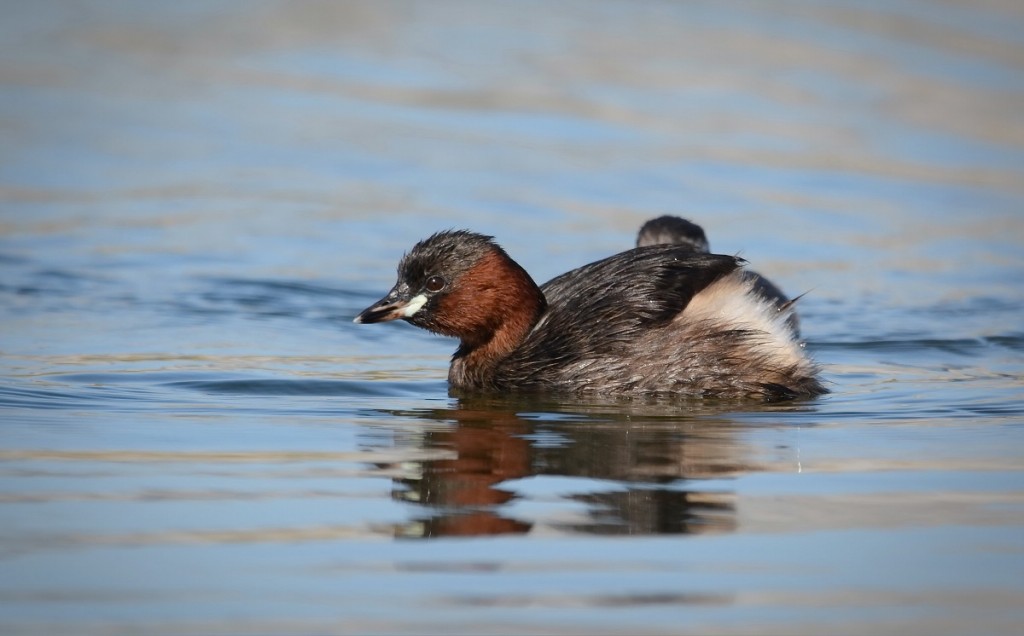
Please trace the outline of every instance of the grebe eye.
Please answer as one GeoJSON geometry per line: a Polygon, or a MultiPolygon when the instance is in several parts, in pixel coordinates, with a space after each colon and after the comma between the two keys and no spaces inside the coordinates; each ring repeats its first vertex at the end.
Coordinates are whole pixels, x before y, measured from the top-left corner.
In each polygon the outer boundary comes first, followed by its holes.
{"type": "Polygon", "coordinates": [[[445,287],[446,283],[445,279],[440,276],[435,275],[428,278],[425,284],[425,289],[430,292],[437,292],[441,290],[445,287]]]}

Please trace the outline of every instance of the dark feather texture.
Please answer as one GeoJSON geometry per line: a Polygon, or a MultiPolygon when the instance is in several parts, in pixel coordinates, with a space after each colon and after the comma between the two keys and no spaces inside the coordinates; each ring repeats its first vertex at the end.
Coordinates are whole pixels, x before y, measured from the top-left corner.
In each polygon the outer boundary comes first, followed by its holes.
{"type": "MultiPolygon", "coordinates": [[[[662,244],[668,244],[686,247],[698,253],[707,253],[711,250],[704,231],[698,224],[677,216],[667,215],[649,220],[644,223],[638,233],[636,242],[638,247],[662,244]]],[[[800,298],[790,300],[773,282],[755,272],[746,269],[743,275],[751,280],[757,293],[774,303],[780,312],[787,312],[787,323],[794,333],[796,337],[800,338],[799,319],[793,304],[800,298]]]]}

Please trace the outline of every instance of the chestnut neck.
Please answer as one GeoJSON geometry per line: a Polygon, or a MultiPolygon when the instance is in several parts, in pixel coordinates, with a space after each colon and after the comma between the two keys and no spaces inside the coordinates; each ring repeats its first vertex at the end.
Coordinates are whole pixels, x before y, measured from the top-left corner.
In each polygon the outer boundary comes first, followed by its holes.
{"type": "Polygon", "coordinates": [[[527,272],[501,250],[493,250],[481,257],[477,263],[460,278],[457,290],[451,294],[446,304],[461,317],[462,328],[455,333],[460,339],[460,345],[453,357],[449,378],[452,385],[465,388],[480,387],[492,383],[495,369],[499,362],[519,347],[547,308],[547,303],[543,294],[527,272]]]}

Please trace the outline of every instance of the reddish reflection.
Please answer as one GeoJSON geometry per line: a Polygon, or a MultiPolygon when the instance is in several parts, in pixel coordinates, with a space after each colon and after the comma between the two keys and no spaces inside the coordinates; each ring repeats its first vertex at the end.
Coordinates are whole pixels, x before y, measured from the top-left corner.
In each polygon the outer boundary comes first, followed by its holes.
{"type": "Polygon", "coordinates": [[[423,462],[421,477],[397,480],[404,488],[394,491],[397,498],[445,510],[447,514],[434,515],[403,530],[419,536],[449,536],[490,535],[528,532],[532,524],[501,516],[495,510],[515,497],[513,493],[496,486],[505,481],[531,475],[530,443],[522,436],[528,432],[528,424],[513,414],[498,417],[492,412],[454,411],[445,414],[459,423],[450,431],[434,432],[425,435],[426,447],[453,449],[456,458],[423,462]]]}
{"type": "Polygon", "coordinates": [[[422,449],[442,449],[454,453],[454,458],[422,461],[413,475],[397,479],[393,496],[421,507],[414,521],[395,529],[398,536],[423,537],[519,534],[529,532],[538,521],[512,518],[507,506],[518,495],[501,484],[537,474],[592,478],[595,491],[565,495],[565,500],[587,505],[587,515],[567,521],[546,520],[548,527],[560,531],[600,534],[683,534],[734,531],[736,524],[734,494],[729,490],[701,488],[701,480],[726,477],[757,469],[743,460],[746,451],[736,440],[737,429],[725,420],[664,417],[662,410],[653,409],[653,417],[635,409],[610,422],[608,408],[594,413],[594,421],[578,421],[585,417],[577,406],[564,418],[547,404],[530,418],[519,416],[531,408],[499,404],[473,408],[461,402],[462,408],[418,413],[421,417],[451,426],[445,430],[427,429],[416,441],[422,449]]]}

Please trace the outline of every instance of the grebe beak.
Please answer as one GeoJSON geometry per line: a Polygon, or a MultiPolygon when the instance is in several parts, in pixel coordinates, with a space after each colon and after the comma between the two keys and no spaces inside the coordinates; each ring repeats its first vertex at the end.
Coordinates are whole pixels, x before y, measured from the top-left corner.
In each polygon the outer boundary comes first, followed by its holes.
{"type": "Polygon", "coordinates": [[[410,317],[420,310],[427,301],[426,295],[421,294],[410,297],[407,288],[403,290],[397,285],[384,298],[364,310],[354,318],[353,322],[359,324],[369,324],[390,321],[410,317]]]}

